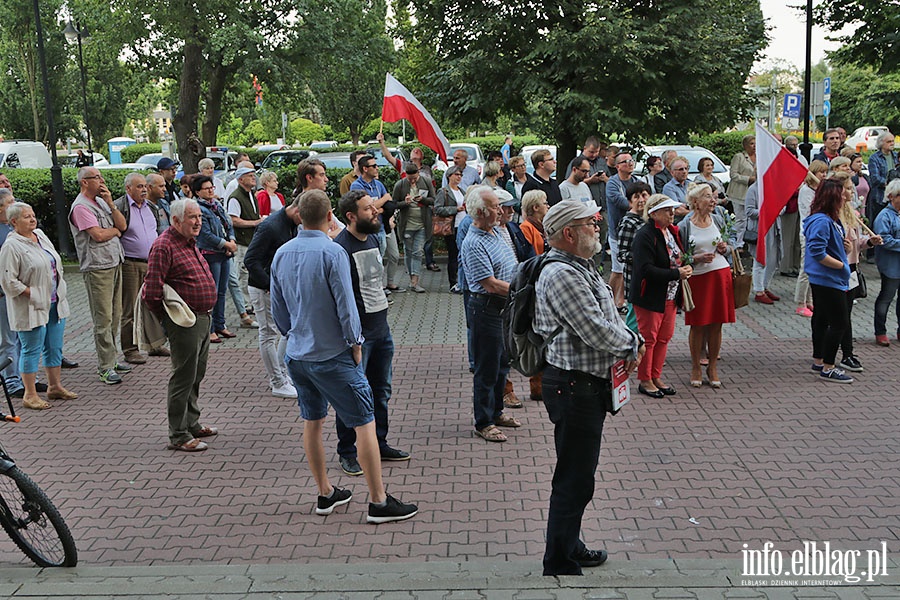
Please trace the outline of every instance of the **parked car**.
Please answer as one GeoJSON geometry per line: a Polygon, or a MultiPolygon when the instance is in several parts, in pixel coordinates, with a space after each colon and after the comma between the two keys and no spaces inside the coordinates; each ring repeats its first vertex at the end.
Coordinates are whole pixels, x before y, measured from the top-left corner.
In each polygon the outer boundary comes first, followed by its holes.
{"type": "MultiPolygon", "coordinates": [[[[75,152],[59,158],[60,165],[67,167],[75,167],[78,157],[77,151],[75,152]]],[[[93,152],[93,166],[98,167],[104,166],[109,164],[109,162],[100,152],[93,152]]]]}
{"type": "Polygon", "coordinates": [[[846,145],[851,148],[856,149],[859,147],[870,150],[877,150],[876,145],[877,139],[881,134],[890,131],[886,126],[865,126],[857,129],[846,139],[846,145]]]}
{"type": "Polygon", "coordinates": [[[52,164],[52,159],[46,147],[40,142],[28,140],[8,140],[0,142],[0,168],[50,168],[52,164]]]}
{"type": "Polygon", "coordinates": [[[288,149],[289,146],[282,144],[265,144],[254,147],[254,150],[261,152],[271,152],[288,149]]]}
{"type": "Polygon", "coordinates": [[[339,146],[338,142],[333,140],[327,141],[320,141],[312,142],[309,146],[310,149],[319,150],[326,150],[339,146]]]}
{"type": "MultiPolygon", "coordinates": [[[[520,155],[524,158],[526,167],[526,172],[530,174],[534,172],[534,167],[531,158],[534,153],[539,150],[549,150],[553,158],[556,159],[557,155],[557,146],[553,145],[529,145],[522,148],[520,155]]],[[[564,165],[563,172],[565,172],[568,165],[564,165]]],[[[556,172],[554,172],[554,178],[556,172]]]]}
{"type": "Polygon", "coordinates": [[[297,164],[315,154],[305,150],[281,150],[270,153],[256,168],[261,171],[274,169],[297,164]]]}
{"type": "Polygon", "coordinates": [[[648,146],[636,151],[635,175],[643,175],[647,173],[644,162],[647,157],[652,155],[659,156],[666,150],[675,150],[679,155],[687,159],[689,163],[689,179],[693,180],[699,173],[698,164],[701,158],[708,157],[713,160],[713,175],[719,179],[726,187],[730,180],[730,167],[711,151],[703,147],[686,145],[669,145],[665,146],[648,146]]]}
{"type": "MultiPolygon", "coordinates": [[[[350,169],[350,152],[330,152],[315,154],[315,158],[322,161],[325,165],[327,169],[331,168],[350,169]]],[[[379,167],[391,166],[383,156],[379,147],[375,148],[367,148],[366,152],[375,158],[379,167]]],[[[388,148],[392,155],[404,162],[408,160],[404,153],[398,148],[388,148]]]]}

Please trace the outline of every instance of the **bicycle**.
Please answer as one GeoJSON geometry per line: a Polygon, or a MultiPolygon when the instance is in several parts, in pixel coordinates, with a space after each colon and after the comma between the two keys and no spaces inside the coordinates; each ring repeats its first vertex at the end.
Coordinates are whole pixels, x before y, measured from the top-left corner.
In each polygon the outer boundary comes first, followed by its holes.
{"type": "MultiPolygon", "coordinates": [[[[0,442],[0,525],[24,554],[40,567],[74,567],[77,563],[77,549],[73,538],[62,516],[45,493],[19,468],[0,442]]],[[[7,416],[0,411],[0,421],[17,423],[21,420],[16,414],[5,382],[1,376],[0,381],[10,412],[7,416]]],[[[0,365],[0,372],[12,363],[12,359],[8,358],[0,365]]]]}

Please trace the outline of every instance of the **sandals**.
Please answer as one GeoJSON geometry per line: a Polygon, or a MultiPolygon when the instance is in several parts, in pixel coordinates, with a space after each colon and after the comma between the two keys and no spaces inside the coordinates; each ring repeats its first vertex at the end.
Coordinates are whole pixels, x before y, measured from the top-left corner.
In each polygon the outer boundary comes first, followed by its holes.
{"type": "Polygon", "coordinates": [[[723,386],[720,380],[713,380],[709,375],[709,370],[707,367],[707,375],[709,379],[710,386],[714,389],[719,389],[723,386]]]}
{"type": "Polygon", "coordinates": [[[517,428],[522,426],[521,422],[513,416],[504,414],[501,413],[495,420],[495,425],[501,427],[517,428]]]}
{"type": "Polygon", "coordinates": [[[44,400],[37,396],[33,397],[25,397],[23,400],[23,406],[26,408],[36,410],[42,410],[49,409],[53,406],[50,403],[44,400]]]}
{"type": "Polygon", "coordinates": [[[210,335],[210,343],[218,344],[223,342],[223,340],[216,334],[214,333],[210,335]]]}
{"type": "Polygon", "coordinates": [[[193,438],[187,442],[180,444],[168,444],[167,449],[171,450],[189,452],[199,452],[208,449],[208,445],[197,438],[193,438]]]}
{"type": "Polygon", "coordinates": [[[219,335],[220,337],[228,339],[237,337],[237,335],[230,331],[226,328],[227,329],[217,330],[215,333],[219,335]]]}
{"type": "Polygon", "coordinates": [[[215,427],[207,427],[205,426],[193,433],[195,438],[200,438],[216,436],[218,433],[218,429],[215,427]]]}
{"type": "Polygon", "coordinates": [[[58,390],[52,391],[48,391],[47,396],[49,400],[70,400],[78,398],[78,394],[70,391],[64,388],[59,388],[58,390]]]}
{"type": "Polygon", "coordinates": [[[490,425],[480,430],[475,430],[475,434],[487,441],[492,442],[503,442],[507,441],[507,436],[494,425],[490,425]]]}

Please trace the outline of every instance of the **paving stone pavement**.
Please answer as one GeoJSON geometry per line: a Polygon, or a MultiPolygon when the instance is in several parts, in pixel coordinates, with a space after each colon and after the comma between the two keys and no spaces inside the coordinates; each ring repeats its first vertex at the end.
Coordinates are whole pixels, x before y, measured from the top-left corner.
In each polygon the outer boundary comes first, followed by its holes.
{"type": "MultiPolygon", "coordinates": [[[[512,377],[526,408],[514,412],[524,423],[504,445],[491,445],[471,435],[471,378],[466,366],[461,298],[447,293],[446,272],[424,274],[425,294],[394,294],[390,317],[396,348],[390,441],[413,454],[411,462],[383,465],[388,492],[420,505],[420,515],[403,523],[375,526],[365,524],[365,482],[342,474],[335,458],[333,428],[326,426],[329,477],[355,491],[354,501],[326,518],[314,515],[315,489],[303,456],[301,424],[295,402],[268,396],[253,330],[238,330],[238,339],[213,347],[202,394],[203,422],[222,429],[208,452],[190,455],[166,451],[165,391],[169,360],[156,357],[127,376],[120,386],[102,386],[97,380],[86,300],[80,275],[66,272],[74,312],[67,323],[65,354],[83,366],[63,373],[65,384],[81,396],[45,412],[24,412],[22,424],[0,427],[3,444],[57,503],[79,544],[80,568],[60,571],[34,569],[9,541],[0,535],[0,595],[39,597],[140,597],[493,598],[900,598],[894,559],[900,547],[897,384],[898,345],[878,349],[872,342],[872,305],[878,289],[878,274],[867,264],[870,293],[853,311],[857,350],[866,370],[852,386],[827,386],[809,373],[809,320],[793,314],[793,279],[776,277],[772,288],[784,298],[774,306],[755,305],[738,311],[738,323],[726,327],[720,370],[723,389],[690,389],[686,328],[679,324],[664,374],[679,394],[661,402],[638,396],[623,412],[607,421],[594,501],[585,515],[584,539],[611,552],[610,563],[582,579],[538,578],[553,461],[551,428],[542,404],[527,400],[527,381],[512,377]],[[768,541],[787,555],[806,541],[828,542],[843,551],[875,549],[885,540],[891,563],[890,576],[867,586],[759,588],[741,586],[738,569],[719,563],[740,560],[743,545],[758,550],[768,541]],[[656,568],[666,576],[641,578],[656,568]]],[[[238,323],[229,298],[229,323],[238,323]]]]}

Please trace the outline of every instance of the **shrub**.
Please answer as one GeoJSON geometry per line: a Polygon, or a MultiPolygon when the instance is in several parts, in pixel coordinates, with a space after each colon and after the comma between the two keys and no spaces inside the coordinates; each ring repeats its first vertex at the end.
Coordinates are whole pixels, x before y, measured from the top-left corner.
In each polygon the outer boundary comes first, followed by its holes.
{"type": "MultiPolygon", "coordinates": [[[[39,225],[58,249],[60,248],[58,231],[56,225],[56,211],[52,196],[51,169],[5,169],[4,172],[10,181],[14,193],[17,200],[30,204],[34,209],[39,225]]],[[[124,179],[130,171],[126,169],[102,169],[101,172],[114,199],[124,194],[124,179]]],[[[66,215],[79,191],[77,180],[77,168],[62,168],[63,187],[66,203],[66,215]]],[[[67,229],[65,233],[70,241],[70,247],[74,248],[71,235],[67,229]]]]}
{"type": "Polygon", "coordinates": [[[123,149],[121,153],[122,163],[134,163],[139,158],[145,154],[154,153],[161,153],[162,149],[160,144],[142,143],[134,144],[123,149]]]}
{"type": "Polygon", "coordinates": [[[744,136],[753,133],[753,130],[737,131],[722,133],[714,133],[690,137],[690,144],[704,147],[710,150],[723,161],[726,165],[730,163],[734,155],[742,151],[742,140],[744,136]]]}

